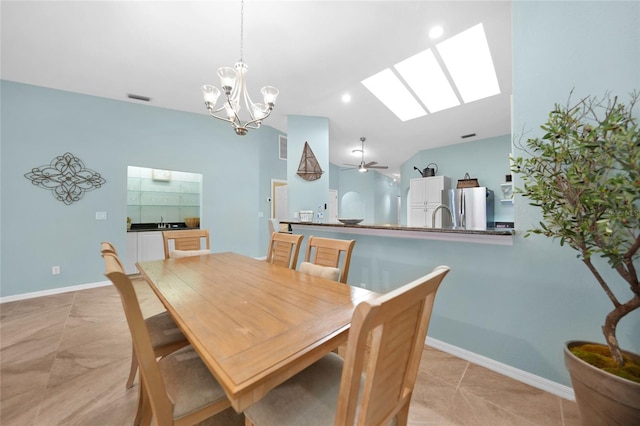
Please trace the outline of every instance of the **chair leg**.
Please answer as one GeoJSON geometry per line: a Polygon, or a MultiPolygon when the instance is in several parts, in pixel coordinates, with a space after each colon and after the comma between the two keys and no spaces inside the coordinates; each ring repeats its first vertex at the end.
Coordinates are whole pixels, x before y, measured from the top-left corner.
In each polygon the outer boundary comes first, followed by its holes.
{"type": "Polygon", "coordinates": [[[135,350],[132,349],[131,365],[130,369],[130,373],[126,383],[126,389],[130,389],[133,385],[138,367],[137,356],[136,358],[135,350]]]}
{"type": "Polygon", "coordinates": [[[136,417],[134,421],[134,426],[151,426],[151,423],[153,415],[149,399],[144,388],[141,376],[139,386],[139,395],[138,412],[136,413],[136,417]]]}
{"type": "Polygon", "coordinates": [[[137,406],[136,413],[133,424],[135,426],[140,426],[142,421],[144,406],[144,395],[142,383],[138,388],[138,401],[137,406]]]}
{"type": "Polygon", "coordinates": [[[399,426],[406,426],[408,423],[408,418],[410,403],[410,398],[409,398],[402,408],[399,411],[396,415],[396,425],[399,426]]]}

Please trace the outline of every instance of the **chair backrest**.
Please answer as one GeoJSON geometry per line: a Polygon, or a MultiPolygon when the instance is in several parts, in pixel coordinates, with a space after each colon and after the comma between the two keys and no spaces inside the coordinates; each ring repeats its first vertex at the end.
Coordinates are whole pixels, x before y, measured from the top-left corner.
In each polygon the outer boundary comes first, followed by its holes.
{"type": "Polygon", "coordinates": [[[205,238],[206,251],[210,250],[210,240],[209,231],[206,229],[194,229],[192,230],[183,230],[163,231],[163,238],[165,259],[170,259],[172,251],[195,251],[197,255],[201,248],[201,239],[205,238]],[[173,250],[170,250],[170,241],[173,241],[173,250]]]}
{"type": "Polygon", "coordinates": [[[280,224],[278,219],[276,218],[270,218],[268,222],[269,230],[271,234],[275,232],[280,232],[280,224]]]}
{"type": "Polygon", "coordinates": [[[355,240],[346,240],[325,238],[310,236],[306,251],[305,262],[310,262],[317,265],[337,268],[341,269],[340,277],[339,281],[343,283],[347,282],[350,264],[351,255],[355,244],[355,240]],[[342,262],[342,267],[340,267],[340,258],[342,253],[344,253],[344,258],[342,262]]]}
{"type": "Polygon", "coordinates": [[[406,417],[416,379],[437,289],[449,270],[448,266],[439,266],[429,274],[369,302],[363,302],[357,306],[352,319],[342,373],[335,423],[353,425],[357,410],[358,414],[357,424],[385,425],[397,415],[405,420],[398,419],[398,424],[406,424],[406,417]],[[365,353],[369,339],[370,350],[365,360],[365,353]],[[362,395],[358,404],[360,390],[362,395]]]}
{"type": "Polygon", "coordinates": [[[105,261],[106,275],[118,290],[132,338],[133,347],[138,361],[141,378],[141,384],[145,387],[152,409],[155,419],[173,419],[173,404],[167,395],[165,386],[156,359],[149,334],[145,324],[135,290],[129,277],[125,274],[117,255],[109,250],[103,250],[102,255],[105,261]]]}
{"type": "Polygon", "coordinates": [[[107,241],[104,241],[101,243],[102,251],[109,250],[116,254],[117,256],[117,251],[114,245],[111,243],[107,241]]]}
{"type": "Polygon", "coordinates": [[[112,243],[105,241],[104,240],[101,244],[101,251],[103,254],[109,252],[114,254],[115,258],[122,270],[124,270],[124,267],[119,257],[114,245],[112,243]]]}
{"type": "Polygon", "coordinates": [[[296,268],[300,247],[301,243],[303,239],[303,235],[281,233],[276,231],[272,233],[269,245],[266,262],[292,269],[296,268]]]}

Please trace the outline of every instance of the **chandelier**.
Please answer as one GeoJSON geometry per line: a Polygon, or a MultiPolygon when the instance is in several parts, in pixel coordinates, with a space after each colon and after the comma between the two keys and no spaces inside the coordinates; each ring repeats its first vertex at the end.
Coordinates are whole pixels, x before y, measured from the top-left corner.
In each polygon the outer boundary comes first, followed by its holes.
{"type": "Polygon", "coordinates": [[[263,120],[269,117],[274,107],[277,96],[279,92],[275,87],[266,86],[261,89],[264,103],[254,103],[249,96],[246,86],[246,74],[249,68],[243,61],[243,26],[244,0],[241,3],[240,50],[240,60],[232,67],[222,67],[218,69],[217,74],[221,82],[222,92],[216,86],[205,84],[202,88],[206,108],[212,117],[231,123],[237,135],[246,135],[249,129],[255,129],[259,128],[263,120]],[[240,117],[241,102],[242,100],[249,116],[244,123],[240,117]],[[223,91],[225,99],[220,107],[216,108],[217,101],[223,91]],[[217,114],[224,110],[224,115],[217,114]]]}

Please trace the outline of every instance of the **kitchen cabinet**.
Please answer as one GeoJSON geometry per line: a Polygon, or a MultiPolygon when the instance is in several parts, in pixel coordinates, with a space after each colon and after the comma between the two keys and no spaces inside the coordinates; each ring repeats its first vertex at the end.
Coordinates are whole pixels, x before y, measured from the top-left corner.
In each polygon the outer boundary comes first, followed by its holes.
{"type": "MultiPolygon", "coordinates": [[[[409,217],[408,226],[419,227],[432,227],[441,228],[443,223],[442,220],[442,208],[437,212],[435,224],[432,224],[432,216],[433,212],[438,205],[442,203],[442,191],[450,189],[451,185],[449,176],[435,176],[424,178],[416,178],[410,180],[410,194],[409,217]]],[[[447,220],[444,224],[448,224],[447,220]]]]}
{"type": "Polygon", "coordinates": [[[137,249],[138,245],[137,242],[138,232],[127,232],[126,239],[126,256],[124,264],[126,274],[136,274],[139,272],[134,264],[137,262],[137,249]]]}
{"type": "Polygon", "coordinates": [[[127,232],[127,253],[125,265],[125,272],[128,274],[135,274],[139,272],[135,266],[135,262],[164,259],[164,247],[162,233],[161,231],[151,231],[147,232],[127,232]]]}

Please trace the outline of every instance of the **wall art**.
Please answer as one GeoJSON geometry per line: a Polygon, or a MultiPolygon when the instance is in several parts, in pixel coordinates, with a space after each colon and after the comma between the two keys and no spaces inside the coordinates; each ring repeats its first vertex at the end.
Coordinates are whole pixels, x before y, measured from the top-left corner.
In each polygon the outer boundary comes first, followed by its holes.
{"type": "Polygon", "coordinates": [[[51,160],[50,164],[33,168],[30,172],[23,175],[32,182],[32,184],[44,189],[50,190],[55,198],[67,205],[80,200],[86,192],[99,188],[107,182],[99,173],[85,167],[84,163],[77,157],[68,152],[51,160]]]}
{"type": "Polygon", "coordinates": [[[316,158],[307,141],[305,143],[300,163],[296,174],[304,179],[308,181],[313,181],[319,179],[323,173],[319,163],[316,158]]]}

